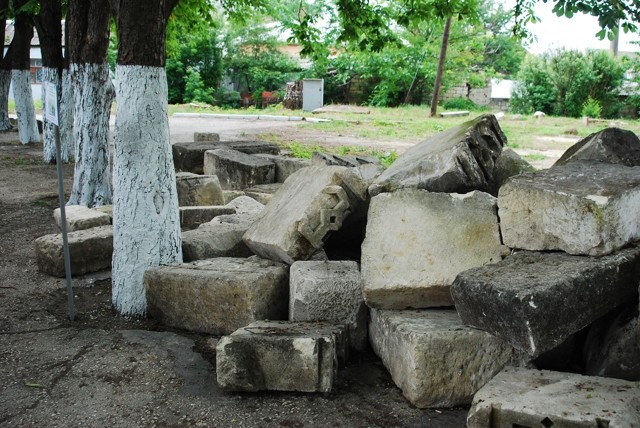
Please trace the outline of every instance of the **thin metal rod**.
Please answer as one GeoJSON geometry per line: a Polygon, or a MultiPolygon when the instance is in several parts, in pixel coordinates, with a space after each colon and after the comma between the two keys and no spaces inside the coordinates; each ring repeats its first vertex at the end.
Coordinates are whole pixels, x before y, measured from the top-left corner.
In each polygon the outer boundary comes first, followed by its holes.
{"type": "Polygon", "coordinates": [[[62,237],[66,277],[68,312],[68,317],[71,321],[75,321],[75,314],[73,290],[71,277],[70,254],[68,242],[66,217],[65,204],[65,199],[63,186],[62,163],[61,159],[60,134],[58,126],[54,126],[55,132],[56,160],[60,213],[62,237]]]}

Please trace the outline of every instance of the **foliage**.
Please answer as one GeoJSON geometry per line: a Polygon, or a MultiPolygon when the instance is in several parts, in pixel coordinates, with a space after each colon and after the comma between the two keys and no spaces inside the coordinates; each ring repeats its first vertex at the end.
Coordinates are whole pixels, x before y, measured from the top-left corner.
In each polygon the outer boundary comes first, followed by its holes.
{"type": "Polygon", "coordinates": [[[185,83],[185,88],[183,100],[186,102],[201,102],[209,104],[214,104],[214,87],[206,87],[200,73],[190,66],[187,70],[187,75],[185,83]]]}
{"type": "Polygon", "coordinates": [[[598,102],[602,109],[602,115],[608,118],[617,116],[621,106],[617,96],[623,81],[624,69],[619,61],[604,52],[589,52],[585,54],[577,51],[567,51],[561,50],[538,57],[528,57],[523,64],[517,78],[517,82],[510,106],[514,112],[531,113],[538,110],[552,115],[575,117],[581,116],[583,106],[589,97],[598,102]]]}
{"type": "Polygon", "coordinates": [[[583,117],[598,118],[600,117],[602,110],[601,106],[599,101],[595,100],[589,96],[585,102],[582,106],[581,114],[583,117]]]}
{"type": "Polygon", "coordinates": [[[450,110],[463,110],[478,111],[482,111],[484,108],[478,105],[471,100],[467,98],[454,98],[443,101],[443,108],[450,110]]]}

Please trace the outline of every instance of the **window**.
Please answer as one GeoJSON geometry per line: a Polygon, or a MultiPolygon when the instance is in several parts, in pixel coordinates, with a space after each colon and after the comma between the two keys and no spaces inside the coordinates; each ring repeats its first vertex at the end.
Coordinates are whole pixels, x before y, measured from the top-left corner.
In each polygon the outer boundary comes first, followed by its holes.
{"type": "Polygon", "coordinates": [[[32,83],[42,83],[43,79],[42,60],[40,59],[33,59],[33,57],[30,61],[30,69],[32,76],[32,83]]]}

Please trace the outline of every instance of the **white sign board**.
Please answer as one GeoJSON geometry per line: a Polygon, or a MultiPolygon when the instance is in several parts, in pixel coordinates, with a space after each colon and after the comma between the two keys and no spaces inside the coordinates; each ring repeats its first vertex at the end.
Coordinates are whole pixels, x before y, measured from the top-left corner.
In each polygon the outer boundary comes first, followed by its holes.
{"type": "Polygon", "coordinates": [[[58,108],[57,89],[55,84],[48,82],[44,85],[45,93],[45,116],[46,120],[55,125],[59,127],[58,118],[58,108]]]}

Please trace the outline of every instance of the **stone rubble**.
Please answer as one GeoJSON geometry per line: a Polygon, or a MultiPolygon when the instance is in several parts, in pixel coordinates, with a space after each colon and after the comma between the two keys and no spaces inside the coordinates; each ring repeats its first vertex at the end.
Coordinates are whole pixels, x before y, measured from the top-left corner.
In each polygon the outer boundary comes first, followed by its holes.
{"type": "MultiPolygon", "coordinates": [[[[112,220],[111,215],[98,210],[79,205],[67,205],[65,208],[65,215],[67,232],[89,229],[96,227],[110,225],[112,220]]],[[[61,230],[62,224],[60,208],[56,208],[53,213],[54,221],[59,231],[61,230]]]]}
{"type": "MultiPolygon", "coordinates": [[[[195,195],[181,208],[184,264],[149,269],[145,275],[149,313],[167,326],[222,337],[216,344],[218,383],[228,391],[289,390],[302,392],[331,392],[349,348],[367,352],[367,341],[390,372],[394,382],[416,407],[437,408],[472,404],[468,426],[492,426],[500,417],[510,426],[634,426],[629,417],[637,417],[640,375],[640,141],[631,132],[610,128],[588,136],[568,150],[550,170],[533,172],[531,166],[506,146],[506,139],[493,115],[483,115],[418,143],[386,170],[374,158],[315,154],[311,161],[284,157],[276,145],[261,142],[217,142],[215,135],[194,135],[194,142],[173,144],[174,163],[182,180],[204,183],[214,175],[222,191],[216,191],[216,203],[197,202],[195,195]],[[564,367],[583,374],[612,376],[626,381],[548,371],[528,371],[507,366],[564,367]]],[[[98,243],[74,244],[74,276],[85,269],[108,268],[111,256],[109,228],[105,225],[83,232],[87,236],[109,230],[108,235],[98,243]]],[[[42,272],[64,276],[60,237],[43,237],[35,245],[42,272]]]]}

